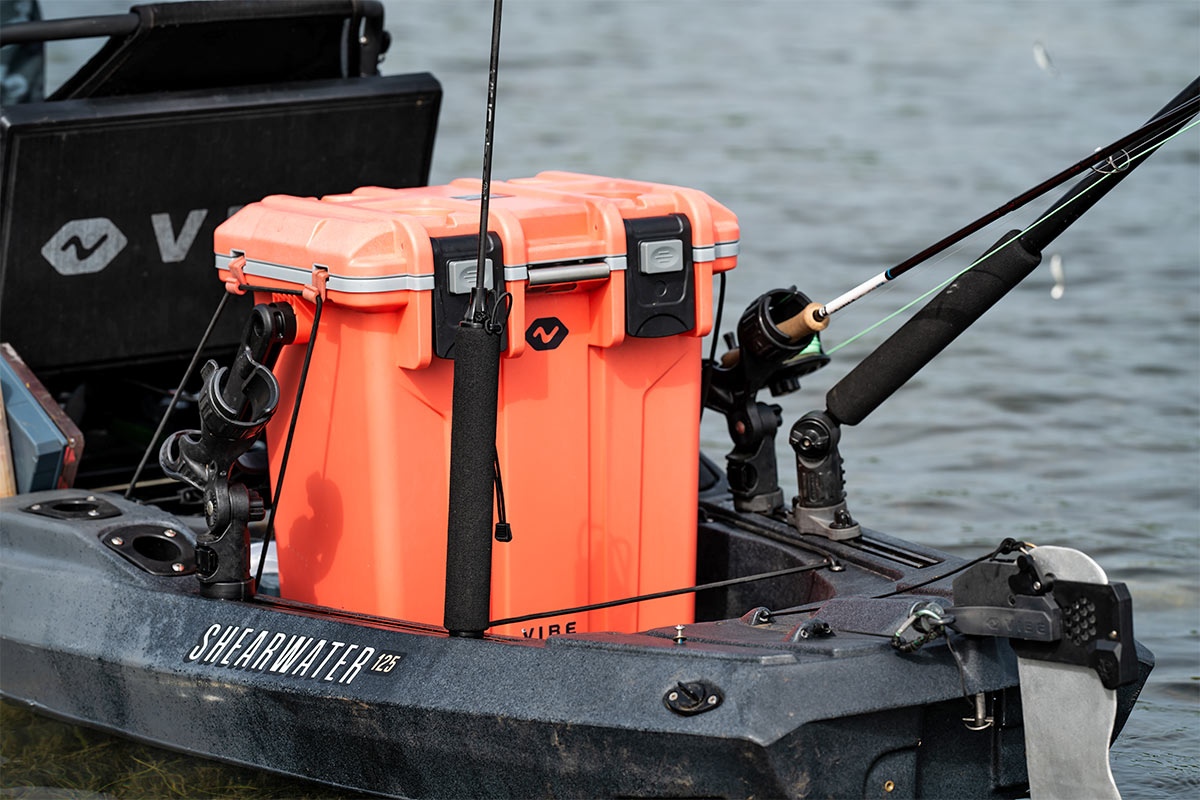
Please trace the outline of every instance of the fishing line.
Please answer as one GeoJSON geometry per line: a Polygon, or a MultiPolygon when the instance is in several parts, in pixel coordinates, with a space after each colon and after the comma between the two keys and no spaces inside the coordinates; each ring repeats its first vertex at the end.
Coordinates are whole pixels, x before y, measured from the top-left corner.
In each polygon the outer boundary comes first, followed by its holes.
{"type": "Polygon", "coordinates": [[[130,500],[135,487],[159,438],[162,434],[168,421],[184,391],[185,386],[189,382],[202,353],[228,301],[229,293],[224,292],[196,348],[180,382],[155,430],[125,491],[124,498],[130,500]]]}
{"type": "MultiPolygon", "coordinates": [[[[969,240],[964,240],[942,253],[934,260],[927,262],[922,274],[926,275],[938,272],[936,268],[947,263],[951,259],[967,247],[969,240]]],[[[880,286],[877,290],[871,293],[877,301],[882,302],[892,294],[900,291],[906,284],[894,281],[890,281],[880,286]]]]}
{"type": "MultiPolygon", "coordinates": [[[[935,286],[923,294],[846,340],[830,348],[826,353],[831,354],[850,344],[870,332],[883,325],[940,290],[997,252],[1047,221],[1055,217],[1094,187],[1108,179],[1117,172],[1100,172],[1100,178],[1057,207],[1052,214],[1044,216],[980,257],[963,269],[935,286]]],[[[1128,159],[1120,171],[1127,169],[1133,162],[1145,157],[1176,137],[1199,125],[1200,120],[1195,120],[1160,141],[1148,143],[1142,151],[1132,155],[1126,154],[1128,159]]]]}
{"type": "MultiPolygon", "coordinates": [[[[1200,95],[1184,101],[1173,108],[1167,110],[1132,132],[1063,170],[990,212],[952,233],[902,262],[880,273],[823,305],[813,304],[814,312],[808,320],[810,326],[819,325],[815,330],[822,329],[831,315],[912,269],[948,247],[1018,209],[1075,176],[1087,170],[1097,171],[1095,167],[1107,159],[1115,171],[1123,171],[1133,159],[1128,154],[1126,147],[1152,142],[1164,132],[1158,129],[1165,123],[1180,125],[1196,112],[1195,106],[1200,103],[1200,95]],[[1122,168],[1122,162],[1114,160],[1120,154],[1127,159],[1122,168]]],[[[1197,80],[1183,92],[1196,90],[1197,80]]]]}

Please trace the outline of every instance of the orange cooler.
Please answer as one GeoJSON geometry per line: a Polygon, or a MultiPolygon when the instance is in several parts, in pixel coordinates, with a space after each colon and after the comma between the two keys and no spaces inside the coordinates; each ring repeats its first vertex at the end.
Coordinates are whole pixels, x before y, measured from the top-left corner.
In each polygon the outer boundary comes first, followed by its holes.
{"type": "MultiPolygon", "coordinates": [[[[695,581],[701,341],[712,325],[712,275],[736,265],[738,230],[736,216],[701,192],[674,186],[548,171],[531,178],[492,183],[486,279],[513,296],[500,367],[497,445],[512,541],[493,543],[492,620],[688,586],[695,581]]],[[[476,273],[480,182],[459,179],[445,186],[398,189],[366,188],[320,199],[273,196],[247,206],[216,230],[217,266],[226,282],[321,292],[325,301],[276,520],[282,595],[291,599],[440,626],[443,614],[454,335],[476,273]]],[[[693,597],[682,596],[492,629],[493,633],[536,637],[596,630],[631,631],[692,621],[693,597]]],[[[314,306],[298,296],[260,294],[258,301],[290,302],[297,311],[299,336],[280,356],[276,369],[284,397],[267,432],[272,468],[277,475],[314,306]]]]}

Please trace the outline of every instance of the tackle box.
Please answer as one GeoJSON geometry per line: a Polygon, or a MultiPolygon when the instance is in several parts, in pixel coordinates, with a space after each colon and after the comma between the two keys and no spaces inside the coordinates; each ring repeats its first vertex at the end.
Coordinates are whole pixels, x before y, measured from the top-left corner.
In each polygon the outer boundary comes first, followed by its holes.
{"type": "MultiPolygon", "coordinates": [[[[739,228],[734,214],[696,189],[562,172],[544,172],[532,178],[492,182],[485,281],[512,295],[500,367],[497,449],[512,541],[493,543],[492,620],[689,586],[695,582],[701,339],[712,327],[712,274],[735,267],[739,228]]],[[[217,229],[214,242],[219,273],[233,291],[243,282],[322,295],[324,304],[276,520],[282,596],[386,617],[441,624],[444,595],[454,332],[466,308],[477,260],[480,181],[461,179],[447,185],[405,189],[366,188],[322,199],[276,196],[248,205],[217,229]]],[[[692,621],[693,597],[688,595],[496,628],[491,632],[530,637],[598,630],[637,630],[692,621]]],[[[277,474],[315,305],[305,298],[260,291],[257,300],[290,302],[297,311],[298,336],[276,363],[283,397],[267,432],[273,474],[277,474]]]]}

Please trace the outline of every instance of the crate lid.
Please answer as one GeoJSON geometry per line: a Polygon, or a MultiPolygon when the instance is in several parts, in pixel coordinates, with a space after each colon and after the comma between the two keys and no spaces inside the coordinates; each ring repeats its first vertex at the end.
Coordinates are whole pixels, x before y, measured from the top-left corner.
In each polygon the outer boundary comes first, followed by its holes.
{"type": "MultiPolygon", "coordinates": [[[[399,292],[428,291],[434,289],[432,238],[478,234],[480,181],[460,178],[446,185],[403,189],[365,187],[348,194],[309,198],[276,195],[246,206],[215,230],[216,265],[225,280],[235,262],[249,280],[271,286],[305,286],[313,283],[313,271],[322,271],[330,299],[345,301],[399,292]]],[[[715,273],[735,266],[739,230],[734,214],[697,189],[566,172],[543,172],[531,178],[492,182],[488,228],[501,237],[505,281],[528,281],[530,271],[586,260],[606,265],[610,271],[626,269],[624,220],[678,213],[687,215],[691,224],[693,260],[711,263],[715,273]]]]}

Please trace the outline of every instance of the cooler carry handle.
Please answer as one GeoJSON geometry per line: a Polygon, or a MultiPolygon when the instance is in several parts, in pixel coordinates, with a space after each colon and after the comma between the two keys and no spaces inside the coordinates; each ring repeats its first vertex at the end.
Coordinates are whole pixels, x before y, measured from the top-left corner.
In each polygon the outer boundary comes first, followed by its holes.
{"type": "Polygon", "coordinates": [[[539,268],[533,267],[528,267],[528,283],[530,287],[572,283],[586,281],[607,279],[610,274],[610,266],[604,262],[544,267],[539,268]]]}

